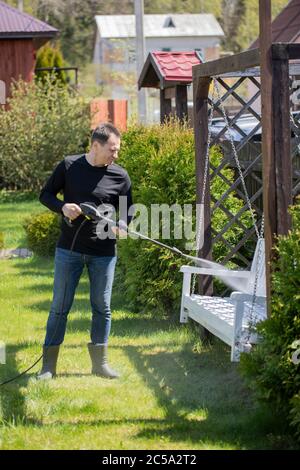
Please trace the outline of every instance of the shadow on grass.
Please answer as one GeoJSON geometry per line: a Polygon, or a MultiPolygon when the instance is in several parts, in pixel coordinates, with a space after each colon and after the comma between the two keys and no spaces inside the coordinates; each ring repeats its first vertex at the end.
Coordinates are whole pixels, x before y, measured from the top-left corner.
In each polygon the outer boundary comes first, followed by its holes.
{"type": "MultiPolygon", "coordinates": [[[[123,318],[114,318],[114,310],[117,310],[112,302],[112,312],[111,333],[113,336],[124,337],[136,337],[140,336],[149,337],[158,332],[168,330],[173,323],[170,318],[154,317],[153,315],[145,314],[132,314],[126,307],[122,307],[123,318]],[[125,315],[127,311],[128,316],[125,315]]],[[[85,313],[80,317],[72,317],[72,311],[70,312],[67,325],[68,332],[80,331],[85,332],[90,329],[92,317],[91,306],[90,308],[89,300],[79,299],[74,302],[74,309],[79,310],[85,313]]]]}
{"type": "MultiPolygon", "coordinates": [[[[76,426],[83,426],[87,429],[93,427],[134,425],[138,428],[131,439],[144,442],[149,441],[156,442],[159,449],[161,443],[180,443],[185,449],[184,442],[189,446],[205,448],[270,449],[295,449],[295,444],[280,424],[279,419],[269,411],[255,404],[237,372],[237,365],[229,363],[229,349],[217,342],[212,350],[204,351],[200,354],[193,352],[190,345],[186,345],[179,352],[171,352],[150,346],[124,346],[124,351],[146,384],[154,393],[157,403],[164,412],[164,418],[122,417],[115,419],[105,419],[80,416],[76,417],[76,426]]],[[[65,419],[55,420],[55,426],[73,424],[73,417],[69,423],[67,415],[65,419]]],[[[86,376],[88,381],[89,374],[60,374],[59,378],[70,378],[86,376]]],[[[28,421],[28,424],[41,425],[39,421],[28,421]]],[[[106,379],[98,379],[101,390],[101,381],[106,379]]],[[[54,425],[45,423],[45,427],[54,425]]]]}
{"type": "MultiPolygon", "coordinates": [[[[143,379],[148,388],[152,390],[159,406],[164,412],[164,417],[159,419],[138,417],[132,418],[106,419],[77,416],[76,426],[81,425],[86,427],[136,425],[138,430],[132,439],[145,441],[149,440],[159,442],[182,442],[194,447],[252,449],[268,449],[272,448],[289,449],[295,448],[295,444],[280,426],[278,418],[269,411],[258,406],[253,400],[238,374],[236,365],[229,362],[229,349],[217,341],[213,349],[196,354],[188,343],[179,351],[169,352],[166,345],[162,347],[126,345],[123,349],[136,371],[143,379]]],[[[28,417],[26,413],[25,393],[21,388],[27,386],[30,375],[26,375],[15,382],[1,388],[2,419],[5,424],[21,424],[47,427],[53,425],[28,417]]],[[[17,346],[9,346],[7,371],[1,377],[2,381],[18,373],[16,355],[19,351],[28,347],[31,343],[24,343],[17,346]]],[[[58,376],[65,379],[86,376],[88,381],[90,374],[73,373],[75,374],[62,374],[58,376]]],[[[55,420],[55,426],[73,424],[66,419],[55,420]]]]}
{"type": "MultiPolygon", "coordinates": [[[[0,365],[0,383],[4,382],[13,378],[16,379],[11,382],[0,387],[0,406],[1,410],[0,417],[2,424],[8,425],[27,424],[39,424],[37,420],[32,420],[26,417],[26,398],[24,393],[22,393],[22,388],[26,387],[30,378],[35,374],[30,371],[20,377],[17,376],[24,371],[39,358],[37,357],[28,364],[18,364],[17,359],[16,359],[19,352],[30,347],[34,343],[26,342],[15,345],[6,345],[6,357],[7,361],[5,365],[0,365]]],[[[37,365],[33,370],[36,370],[37,365]]]]}
{"type": "Polygon", "coordinates": [[[14,261],[15,267],[19,270],[22,277],[29,276],[37,275],[42,276],[53,276],[54,272],[54,257],[41,257],[34,255],[33,257],[23,260],[14,261]]]}
{"type": "MultiPolygon", "coordinates": [[[[132,439],[171,442],[184,442],[188,444],[243,449],[293,448],[294,444],[280,424],[278,418],[269,411],[257,405],[239,375],[236,364],[230,363],[229,350],[224,344],[216,340],[211,350],[203,350],[199,353],[193,351],[192,338],[190,344],[184,343],[179,351],[167,351],[168,344],[146,345],[124,345],[123,350],[133,365],[135,370],[152,392],[159,406],[164,412],[164,418],[160,419],[129,419],[121,417],[117,420],[104,419],[85,420],[78,417],[76,423],[87,427],[105,425],[138,424],[138,431],[132,439]]],[[[150,337],[159,331],[169,330],[172,326],[170,319],[145,315],[134,315],[130,311],[126,317],[126,309],[122,306],[123,318],[112,319],[112,333],[119,337],[150,337]]],[[[25,394],[21,387],[26,387],[31,375],[26,375],[17,381],[0,388],[3,422],[8,423],[16,423],[42,425],[38,420],[32,420],[26,416],[25,394]]],[[[90,328],[91,318],[88,296],[86,299],[76,299],[72,307],[86,312],[86,316],[79,318],[70,316],[68,323],[68,331],[85,331],[90,328]]],[[[18,367],[16,356],[19,351],[28,347],[30,343],[8,346],[8,363],[3,372],[1,367],[1,381],[18,374],[18,367]]],[[[35,272],[46,271],[49,267],[41,265],[41,260],[37,259],[27,265],[35,272]]],[[[45,310],[49,308],[50,302],[36,303],[36,308],[45,310]]],[[[116,295],[117,303],[112,302],[112,309],[119,307],[120,296],[116,295]]],[[[29,268],[22,263],[19,263],[21,271],[29,268]]],[[[65,425],[68,421],[61,420],[54,423],[65,425]]],[[[86,285],[83,291],[87,294],[86,285]]],[[[68,375],[61,375],[67,379],[68,375]]]]}
{"type": "Polygon", "coordinates": [[[272,440],[273,433],[282,435],[277,441],[278,445],[288,449],[295,444],[290,436],[286,435],[286,429],[278,416],[274,416],[271,411],[257,404],[239,375],[236,364],[230,363],[230,353],[229,348],[217,340],[209,351],[203,351],[199,354],[194,352],[190,345],[185,345],[182,350],[177,352],[157,351],[150,347],[125,346],[124,350],[137,371],[143,378],[148,387],[152,389],[160,406],[165,412],[165,419],[154,423],[146,423],[135,437],[139,439],[164,440],[164,442],[185,440],[193,444],[206,443],[241,449],[261,449],[274,447],[272,440]]]}

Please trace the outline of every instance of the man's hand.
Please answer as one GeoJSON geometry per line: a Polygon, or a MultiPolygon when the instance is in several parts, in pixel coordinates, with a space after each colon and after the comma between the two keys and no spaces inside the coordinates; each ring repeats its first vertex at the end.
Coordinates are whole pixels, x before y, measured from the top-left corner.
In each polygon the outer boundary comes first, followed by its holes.
{"type": "Polygon", "coordinates": [[[82,212],[81,208],[76,204],[74,203],[67,203],[62,207],[62,211],[64,215],[64,216],[70,220],[73,220],[77,218],[82,212]]]}
{"type": "Polygon", "coordinates": [[[116,226],[112,226],[111,229],[116,236],[118,235],[120,239],[121,238],[125,238],[127,235],[127,231],[124,230],[116,226]]]}

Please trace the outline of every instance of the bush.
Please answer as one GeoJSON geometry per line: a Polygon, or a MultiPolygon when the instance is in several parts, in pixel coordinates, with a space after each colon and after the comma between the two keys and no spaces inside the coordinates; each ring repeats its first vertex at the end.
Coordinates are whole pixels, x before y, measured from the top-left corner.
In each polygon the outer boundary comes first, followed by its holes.
{"type": "MultiPolygon", "coordinates": [[[[192,204],[195,208],[196,200],[196,190],[194,154],[194,142],[193,131],[185,125],[181,125],[176,121],[168,122],[162,126],[131,126],[123,136],[119,162],[127,169],[132,181],[134,202],[143,204],[149,209],[152,204],[181,204],[192,204]]],[[[181,264],[188,264],[188,260],[179,257],[166,250],[142,240],[129,240],[120,241],[118,246],[120,271],[124,273],[122,280],[122,285],[125,290],[128,302],[131,308],[140,310],[144,307],[167,313],[178,311],[182,284],[182,275],[179,270],[181,264]]],[[[223,204],[234,214],[237,213],[244,204],[232,192],[223,204]]],[[[216,211],[212,222],[214,229],[219,230],[229,221],[227,217],[222,210],[216,211]]],[[[186,251],[186,239],[175,239],[171,223],[171,239],[161,240],[167,244],[186,251]]],[[[223,180],[219,177],[213,179],[211,191],[217,199],[224,190],[223,180]]],[[[225,236],[231,243],[235,243],[244,235],[237,226],[226,232],[225,236]]],[[[227,247],[222,243],[217,243],[214,248],[214,260],[222,260],[227,253],[227,247]]],[[[211,161],[216,165],[221,159],[221,155],[216,147],[211,149],[211,161]]],[[[234,173],[230,168],[222,171],[231,182],[234,178],[234,173]]],[[[251,227],[251,220],[248,212],[244,212],[243,224],[251,227]]],[[[196,222],[193,218],[193,230],[196,222]]]]}
{"type": "MultiPolygon", "coordinates": [[[[59,68],[64,67],[64,62],[62,54],[58,47],[53,47],[48,43],[47,43],[38,50],[37,55],[36,65],[36,69],[41,68],[59,68]]],[[[61,84],[66,84],[67,80],[65,72],[61,70],[52,72],[52,80],[57,81],[61,84]]],[[[35,76],[37,80],[41,80],[43,83],[47,82],[47,78],[49,77],[49,71],[36,71],[35,76]]]]}
{"type": "Polygon", "coordinates": [[[90,130],[90,118],[88,108],[77,94],[71,94],[69,89],[51,81],[51,77],[44,83],[26,83],[21,81],[16,83],[13,88],[12,97],[9,101],[9,109],[5,111],[0,106],[0,184],[7,189],[32,190],[37,193],[57,163],[63,159],[65,155],[84,153],[89,142],[90,130]]]}
{"type": "Polygon", "coordinates": [[[50,256],[54,254],[56,245],[60,232],[60,222],[61,218],[59,215],[52,212],[47,211],[26,219],[23,224],[26,234],[28,248],[38,255],[43,256],[50,256]]]}
{"type": "Polygon", "coordinates": [[[271,317],[257,326],[262,339],[249,355],[242,355],[241,362],[241,371],[261,399],[271,404],[293,426],[300,439],[300,365],[293,360],[293,352],[299,359],[300,343],[300,203],[291,209],[293,223],[293,227],[287,236],[279,236],[275,250],[277,257],[273,264],[271,310],[271,317]]]}

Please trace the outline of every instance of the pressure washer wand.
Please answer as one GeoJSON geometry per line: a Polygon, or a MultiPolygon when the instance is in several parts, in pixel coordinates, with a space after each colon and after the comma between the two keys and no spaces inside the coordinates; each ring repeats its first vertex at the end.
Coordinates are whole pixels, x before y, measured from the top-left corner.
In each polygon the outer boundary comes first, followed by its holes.
{"type": "Polygon", "coordinates": [[[192,256],[185,253],[180,250],[174,246],[172,247],[133,230],[128,228],[127,224],[125,222],[121,221],[118,223],[99,213],[98,209],[89,203],[81,203],[80,207],[84,216],[90,220],[99,221],[103,220],[111,225],[116,226],[120,229],[125,231],[129,234],[135,235],[140,238],[151,242],[170,251],[171,251],[178,255],[191,260],[199,266],[213,268],[221,270],[226,270],[223,265],[198,257],[192,256]]]}

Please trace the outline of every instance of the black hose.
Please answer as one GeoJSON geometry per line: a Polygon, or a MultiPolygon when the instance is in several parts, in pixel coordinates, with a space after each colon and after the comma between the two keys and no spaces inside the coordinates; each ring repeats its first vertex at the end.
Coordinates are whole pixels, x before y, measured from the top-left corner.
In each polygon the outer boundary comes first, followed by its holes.
{"type": "MultiPolygon", "coordinates": [[[[48,346],[46,346],[44,351],[42,355],[29,367],[25,370],[17,375],[1,383],[0,382],[0,386],[2,386],[14,381],[18,379],[24,375],[31,370],[34,366],[40,362],[51,345],[51,343],[54,338],[56,334],[63,314],[65,299],[67,289],[68,281],[68,275],[67,277],[67,283],[66,281],[63,297],[62,307],[60,315],[57,317],[57,321],[54,332],[52,336],[48,346]]],[[[79,232],[83,226],[88,220],[86,217],[81,223],[76,232],[73,238],[72,243],[70,249],[70,253],[72,254],[75,244],[79,232]]]]}

